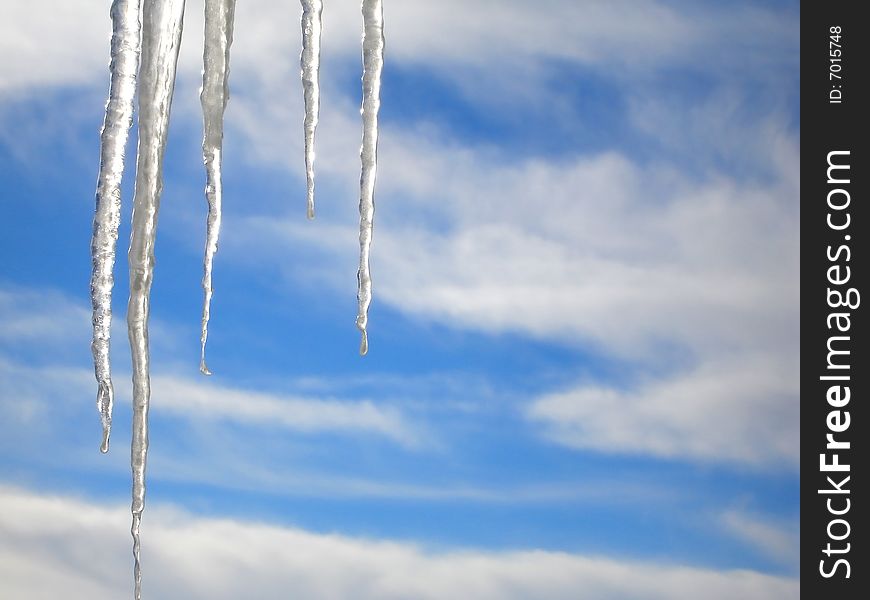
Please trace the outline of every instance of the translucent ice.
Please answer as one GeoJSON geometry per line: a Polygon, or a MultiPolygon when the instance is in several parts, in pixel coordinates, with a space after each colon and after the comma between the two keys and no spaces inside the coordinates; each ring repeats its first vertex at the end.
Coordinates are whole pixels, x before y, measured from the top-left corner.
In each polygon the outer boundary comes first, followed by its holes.
{"type": "Polygon", "coordinates": [[[149,297],[153,277],[155,236],[162,184],[162,170],[183,20],[184,0],[143,0],[142,52],[139,79],[138,151],[131,238],[129,251],[130,291],[127,320],[133,367],[133,423],[131,457],[133,486],[132,493],[132,532],[135,563],[135,599],[141,599],[140,539],[139,530],[145,497],[145,475],[148,445],[148,416],[150,396],[149,350],[148,341],[149,297]]]}
{"type": "Polygon", "coordinates": [[[372,236],[374,205],[374,192],[377,162],[378,118],[380,85],[384,57],[383,12],[381,0],[362,0],[362,10],[364,23],[363,46],[363,74],[362,79],[363,95],[361,111],[363,122],[363,135],[361,149],[360,210],[360,263],[358,273],[358,313],[356,324],[361,333],[360,354],[365,355],[368,349],[367,325],[368,317],[368,310],[371,300],[370,251],[372,236]]]}
{"type": "Polygon", "coordinates": [[[224,113],[228,100],[229,54],[232,41],[235,0],[205,0],[205,34],[203,84],[200,96],[204,120],[203,158],[207,174],[207,181],[205,192],[208,205],[207,232],[204,261],[204,274],[202,282],[204,297],[201,325],[201,352],[200,371],[207,376],[211,374],[206,365],[205,355],[212,294],[212,273],[214,257],[217,251],[221,222],[222,200],[222,150],[224,113]]]}
{"type": "Polygon", "coordinates": [[[101,452],[108,452],[113,406],[113,390],[109,357],[112,314],[111,303],[114,280],[113,273],[121,209],[121,184],[124,167],[124,155],[132,120],[140,46],[140,0],[114,0],[110,11],[113,29],[111,45],[110,80],[109,97],[100,139],[101,160],[96,193],[96,207],[91,248],[93,265],[91,287],[93,333],[92,350],[98,387],[97,404],[102,424],[101,452]]]}
{"type": "Polygon", "coordinates": [[[309,219],[314,218],[314,139],[319,116],[320,97],[319,76],[322,21],[321,20],[323,4],[321,0],[301,0],[303,11],[301,20],[302,30],[301,74],[305,107],[304,128],[304,148],[307,188],[307,215],[309,219]]]}

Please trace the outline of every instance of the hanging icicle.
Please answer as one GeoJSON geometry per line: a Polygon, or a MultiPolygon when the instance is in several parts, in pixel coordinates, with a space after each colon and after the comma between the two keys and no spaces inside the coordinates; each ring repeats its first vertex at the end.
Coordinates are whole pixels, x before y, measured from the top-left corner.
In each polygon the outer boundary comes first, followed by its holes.
{"type": "MultiPolygon", "coordinates": [[[[136,600],[141,600],[140,526],[145,503],[145,477],[148,448],[148,417],[150,400],[149,301],[155,259],[154,249],[162,183],[162,169],[183,24],[185,0],[113,0],[111,11],[113,30],[111,53],[109,98],[100,140],[101,155],[92,243],[93,356],[98,387],[97,403],[103,428],[102,451],[108,451],[113,403],[109,350],[113,272],[121,208],[121,182],[124,166],[124,152],[131,126],[138,71],[139,98],[137,158],[131,238],[129,250],[130,292],[127,321],[133,368],[133,426],[131,450],[134,575],[136,600]]],[[[212,293],[212,270],[220,233],[222,202],[222,151],[224,114],[228,100],[229,57],[236,0],[206,0],[203,83],[200,97],[203,111],[203,159],[206,170],[207,228],[202,284],[204,295],[201,329],[201,373],[209,374],[205,358],[212,293]]],[[[379,95],[384,49],[382,0],[363,0],[363,95],[361,111],[363,126],[360,186],[360,254],[357,325],[362,335],[360,353],[367,353],[367,314],[371,299],[370,255],[377,156],[379,95]]],[[[304,136],[308,218],[314,218],[314,139],[319,117],[320,95],[319,82],[322,0],[301,0],[303,41],[300,60],[305,109],[304,136]]]]}
{"type": "Polygon", "coordinates": [[[202,106],[204,126],[203,145],[203,158],[207,174],[207,181],[205,191],[208,207],[207,234],[204,261],[204,274],[202,282],[204,297],[201,325],[201,349],[200,372],[206,375],[212,375],[206,364],[205,355],[212,294],[212,273],[214,257],[217,251],[222,215],[222,150],[224,114],[229,96],[228,84],[230,47],[232,43],[235,0],[205,0],[205,34],[203,84],[200,97],[202,106]]]}
{"type": "Polygon", "coordinates": [[[140,539],[139,531],[145,498],[145,475],[148,447],[148,416],[150,397],[149,347],[148,341],[149,297],[153,277],[155,237],[162,184],[162,166],[166,145],[171,104],[175,81],[176,67],[182,31],[184,0],[143,0],[142,54],[139,78],[139,108],[138,131],[139,137],[131,239],[129,251],[130,291],[127,319],[133,366],[133,425],[131,458],[133,479],[132,502],[132,527],[136,600],[141,599],[140,539]]]}
{"type": "Polygon", "coordinates": [[[384,47],[383,22],[383,10],[381,0],[362,0],[362,10],[364,23],[363,44],[363,73],[362,80],[363,94],[361,112],[363,123],[363,134],[360,154],[361,158],[360,199],[359,205],[360,219],[360,261],[358,273],[358,313],[356,324],[361,333],[360,355],[365,355],[368,350],[368,337],[367,333],[368,311],[371,300],[370,249],[372,237],[374,206],[374,192],[377,162],[378,120],[378,113],[380,105],[380,89],[384,47]]]}
{"type": "Polygon", "coordinates": [[[302,30],[301,75],[304,99],[304,151],[307,191],[307,217],[312,220],[315,216],[314,205],[314,161],[315,157],[314,144],[315,133],[319,117],[320,98],[319,75],[321,45],[322,15],[323,4],[321,0],[301,0],[303,12],[301,20],[302,30]]]}
{"type": "Polygon", "coordinates": [[[100,141],[101,162],[96,194],[96,206],[91,247],[93,267],[91,285],[93,334],[92,351],[98,385],[97,405],[102,425],[102,440],[100,448],[103,453],[108,452],[114,396],[109,356],[112,313],[111,304],[114,281],[113,273],[121,211],[121,189],[125,150],[132,121],[140,47],[140,0],[114,0],[110,10],[113,28],[111,51],[109,96],[100,141]]]}

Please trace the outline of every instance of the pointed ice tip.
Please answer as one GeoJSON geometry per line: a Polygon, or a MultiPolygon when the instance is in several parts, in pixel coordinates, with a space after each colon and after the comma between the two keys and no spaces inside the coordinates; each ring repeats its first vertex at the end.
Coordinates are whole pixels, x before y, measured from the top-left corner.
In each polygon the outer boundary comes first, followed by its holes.
{"type": "Polygon", "coordinates": [[[307,210],[307,216],[308,220],[314,220],[315,218],[315,213],[314,208],[313,206],[309,206],[307,210]]]}
{"type": "Polygon", "coordinates": [[[100,446],[100,451],[104,454],[108,452],[112,418],[113,398],[113,390],[111,385],[111,381],[100,381],[98,388],[97,399],[97,405],[101,416],[102,426],[102,440],[100,446]]]}
{"type": "Polygon", "coordinates": [[[211,376],[212,372],[208,368],[206,363],[205,354],[205,349],[203,345],[201,356],[201,360],[200,363],[199,370],[201,374],[207,376],[211,376]]]}
{"type": "Polygon", "coordinates": [[[366,356],[368,349],[368,342],[367,333],[364,329],[362,332],[360,348],[359,352],[361,356],[366,356]]]}

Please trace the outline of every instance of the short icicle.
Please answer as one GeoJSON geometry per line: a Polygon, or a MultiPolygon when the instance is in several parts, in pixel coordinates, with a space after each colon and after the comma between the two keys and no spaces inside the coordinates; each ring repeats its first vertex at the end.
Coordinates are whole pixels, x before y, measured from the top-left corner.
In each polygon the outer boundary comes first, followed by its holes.
{"type": "Polygon", "coordinates": [[[162,170],[183,20],[184,0],[144,0],[141,66],[139,76],[139,138],[131,240],[128,254],[130,277],[130,295],[127,315],[128,333],[131,347],[133,374],[133,423],[131,457],[133,486],[132,493],[132,525],[135,589],[135,600],[141,600],[140,527],[145,497],[145,475],[148,445],[148,416],[150,396],[149,352],[148,339],[149,299],[153,275],[155,238],[162,182],[162,170]]]}
{"type": "Polygon", "coordinates": [[[314,161],[315,157],[314,144],[315,133],[319,118],[320,98],[319,77],[323,0],[301,0],[303,12],[301,20],[302,30],[301,75],[304,99],[304,151],[307,187],[307,217],[312,220],[315,216],[314,203],[314,161]]]}
{"type": "Polygon", "coordinates": [[[114,282],[113,273],[121,209],[121,185],[124,167],[125,150],[132,121],[140,47],[140,0],[114,0],[110,9],[113,31],[111,43],[110,80],[109,95],[100,140],[101,161],[96,192],[96,205],[91,246],[93,268],[90,286],[91,290],[93,331],[92,350],[96,378],[98,385],[97,404],[102,426],[101,452],[108,452],[113,410],[113,389],[109,356],[112,315],[111,299],[114,282]]]}
{"type": "Polygon", "coordinates": [[[211,376],[205,357],[211,301],[213,293],[212,276],[214,257],[217,251],[221,224],[222,198],[222,150],[224,114],[228,100],[229,55],[233,37],[233,25],[236,0],[205,0],[205,36],[203,82],[200,98],[203,112],[204,131],[202,148],[207,177],[205,192],[208,205],[207,232],[204,261],[204,274],[202,282],[204,297],[201,325],[201,350],[200,373],[211,376]]]}
{"type": "Polygon", "coordinates": [[[384,57],[383,8],[381,0],[362,0],[362,11],[364,23],[363,46],[363,74],[362,78],[363,92],[361,112],[363,123],[363,136],[360,154],[361,158],[360,199],[359,207],[360,215],[360,263],[358,273],[358,313],[356,324],[361,333],[360,355],[365,355],[368,350],[367,323],[369,306],[371,301],[370,250],[372,235],[377,157],[379,95],[384,57]]]}

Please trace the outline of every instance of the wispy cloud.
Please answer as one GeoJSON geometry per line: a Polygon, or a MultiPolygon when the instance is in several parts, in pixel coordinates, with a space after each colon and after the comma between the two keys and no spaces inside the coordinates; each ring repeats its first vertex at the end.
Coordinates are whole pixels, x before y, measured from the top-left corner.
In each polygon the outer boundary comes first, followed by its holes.
{"type": "Polygon", "coordinates": [[[784,522],[766,515],[753,514],[742,510],[728,510],[720,515],[720,523],[725,532],[743,541],[760,553],[768,557],[774,561],[797,571],[799,564],[800,541],[799,524],[796,519],[791,522],[784,522]]]}
{"type": "MultiPolygon", "coordinates": [[[[533,59],[555,58],[629,70],[635,75],[658,65],[701,61],[742,65],[748,55],[767,64],[797,60],[782,49],[796,38],[794,22],[779,12],[750,5],[722,8],[712,5],[705,10],[679,10],[669,3],[626,0],[608,3],[547,1],[531,6],[525,2],[488,0],[472,3],[450,0],[436,4],[406,0],[392,9],[387,22],[392,60],[434,66],[483,65],[507,59],[520,66],[533,59]],[[719,45],[726,40],[743,40],[729,55],[716,52],[719,45]]],[[[0,53],[17,58],[0,65],[0,89],[36,85],[77,83],[105,75],[110,21],[107,6],[93,5],[74,11],[62,0],[46,0],[39,14],[23,5],[10,5],[0,31],[0,53]]],[[[299,33],[285,24],[298,21],[299,9],[293,5],[276,6],[267,0],[252,0],[239,7],[239,18],[254,35],[236,40],[234,54],[240,66],[260,65],[264,56],[287,59],[287,64],[298,62],[299,33]]],[[[325,53],[357,58],[361,17],[355,4],[335,4],[324,15],[326,40],[325,53]]],[[[201,57],[202,1],[190,0],[187,11],[182,66],[192,65],[201,57]]]]}
{"type": "MultiPolygon", "coordinates": [[[[796,311],[796,212],[786,202],[792,189],[786,183],[759,187],[722,178],[699,186],[667,170],[643,169],[612,153],[560,164],[534,159],[507,166],[469,149],[459,151],[412,136],[399,137],[386,151],[384,185],[388,198],[381,205],[377,257],[379,297],[406,312],[456,326],[492,331],[511,330],[563,341],[594,342],[611,352],[635,354],[640,350],[658,352],[656,340],[682,339],[694,347],[742,344],[756,336],[769,346],[791,338],[796,311]],[[433,215],[428,227],[418,210],[433,215]],[[403,193],[403,203],[391,201],[403,193]]],[[[259,259],[273,255],[270,264],[292,247],[315,244],[341,265],[353,263],[352,225],[319,225],[316,232],[288,222],[252,217],[239,240],[259,259]]]]}
{"type": "MultiPolygon", "coordinates": [[[[552,438],[573,447],[609,452],[635,452],[679,459],[796,466],[797,412],[798,221],[794,139],[785,132],[766,166],[775,175],[762,182],[723,175],[697,177],[666,167],[642,167],[616,152],[559,163],[530,159],[508,166],[470,148],[455,150],[412,134],[396,134],[385,161],[387,201],[381,203],[377,247],[378,299],[418,319],[489,333],[513,332],[595,351],[603,356],[628,361],[632,365],[619,391],[606,382],[581,382],[576,392],[536,400],[531,413],[552,438]],[[620,417],[627,402],[634,411],[620,417]],[[596,412],[599,403],[615,408],[596,412]]],[[[344,285],[355,260],[352,225],[321,225],[316,232],[291,222],[249,216],[237,242],[245,246],[245,259],[278,266],[278,257],[299,246],[320,248],[315,260],[283,270],[288,280],[344,285]]],[[[235,261],[244,258],[230,245],[235,261]]]]}
{"type": "Polygon", "coordinates": [[[54,343],[81,336],[91,319],[90,311],[54,290],[7,286],[0,284],[0,342],[15,343],[43,343],[49,340],[54,343]]]}
{"type": "MultiPolygon", "coordinates": [[[[424,430],[416,430],[398,410],[388,407],[380,407],[369,401],[325,399],[278,395],[249,390],[226,388],[181,377],[160,376],[153,379],[153,413],[189,419],[253,426],[266,431],[276,428],[315,434],[373,435],[386,438],[409,448],[418,448],[432,440],[424,430]]],[[[32,367],[13,362],[0,354],[0,373],[4,378],[0,391],[0,398],[3,402],[2,411],[7,417],[23,424],[38,415],[46,416],[51,410],[79,415],[78,401],[90,398],[93,375],[86,369],[65,368],[55,365],[32,367]],[[69,399],[58,404],[58,398],[69,399]]],[[[118,402],[126,401],[129,395],[126,390],[118,389],[118,402]]],[[[122,374],[119,380],[128,380],[122,374]]]]}
{"type": "MultiPolygon", "coordinates": [[[[246,595],[261,598],[412,598],[430,599],[466,597],[499,600],[533,597],[559,599],[577,598],[577,594],[602,600],[633,599],[695,599],[700,588],[711,599],[783,600],[800,597],[797,580],[749,571],[728,571],[544,551],[492,552],[459,549],[435,552],[407,543],[312,533],[303,530],[222,519],[204,519],[188,513],[158,506],[149,508],[143,527],[144,592],[162,598],[236,598],[246,595]]],[[[97,599],[121,597],[129,591],[124,575],[130,572],[129,543],[125,531],[129,516],[125,506],[99,506],[71,498],[42,496],[19,489],[0,488],[0,593],[5,597],[34,600],[62,595],[97,599]]]]}
{"type": "Polygon", "coordinates": [[[747,357],[734,364],[710,364],[671,379],[655,380],[632,389],[616,389],[592,384],[538,398],[528,407],[528,417],[534,422],[541,424],[546,435],[556,442],[576,448],[606,452],[646,454],[683,460],[726,461],[766,467],[783,465],[795,469],[799,466],[799,413],[790,365],[781,365],[777,373],[770,361],[747,357]]]}
{"type": "Polygon", "coordinates": [[[0,64],[0,94],[27,91],[53,86],[90,83],[96,74],[108,81],[108,45],[111,28],[108,6],[94,2],[76,6],[58,0],[49,0],[38,11],[26,3],[5,3],[4,18],[0,27],[0,55],[7,57],[0,64]]]}
{"type": "MultiPolygon", "coordinates": [[[[331,439],[388,440],[419,457],[422,449],[443,457],[438,438],[431,432],[435,423],[420,424],[397,410],[364,402],[300,398],[207,385],[175,376],[155,379],[152,410],[152,460],[160,463],[160,470],[151,475],[164,482],[180,482],[243,492],[265,493],[289,498],[374,499],[463,504],[530,505],[595,505],[670,503],[675,499],[668,489],[650,482],[629,484],[599,477],[581,482],[528,480],[505,483],[460,479],[438,471],[439,482],[421,478],[413,471],[388,469],[386,473],[365,474],[343,466],[354,465],[355,447],[332,443],[326,460],[318,453],[293,451],[302,440],[331,435],[331,439]]],[[[107,457],[96,453],[99,436],[97,414],[91,399],[93,375],[88,370],[57,366],[31,367],[7,360],[0,353],[0,456],[19,454],[37,469],[53,465],[61,454],[69,469],[128,471],[124,447],[128,442],[128,428],[116,425],[114,450],[107,457]]],[[[126,415],[129,398],[126,391],[119,390],[117,411],[126,415]]],[[[395,460],[395,448],[388,450],[388,456],[395,460]]]]}
{"type": "MultiPolygon", "coordinates": [[[[0,286],[0,385],[0,411],[20,425],[40,415],[44,416],[52,410],[78,414],[77,400],[90,407],[86,400],[94,394],[93,375],[83,354],[88,348],[90,313],[83,305],[50,288],[0,286]],[[59,350],[73,348],[74,363],[59,350]],[[23,363],[21,359],[32,355],[32,360],[23,363]],[[57,398],[71,399],[58,404],[57,398]]],[[[154,409],[157,414],[272,429],[276,428],[307,433],[366,434],[388,439],[407,448],[418,448],[435,442],[423,426],[412,425],[398,408],[377,404],[369,399],[341,398],[320,393],[304,395],[278,394],[258,390],[224,387],[207,380],[176,375],[154,375],[153,380],[154,409]]],[[[177,358],[171,351],[175,337],[172,328],[155,321],[153,330],[161,365],[171,365],[177,358]]],[[[116,319],[113,330],[117,354],[125,354],[126,340],[122,319],[116,319]]],[[[117,386],[117,402],[126,402],[130,395],[125,386],[117,386]]],[[[129,381],[127,369],[116,369],[115,381],[129,381]]]]}
{"type": "MultiPolygon", "coordinates": [[[[76,297],[64,293],[54,286],[17,286],[0,281],[0,348],[5,346],[9,354],[40,349],[44,359],[62,360],[61,351],[74,350],[68,354],[75,357],[77,364],[90,360],[89,347],[92,332],[91,325],[92,314],[86,293],[76,297]]],[[[177,347],[179,334],[183,327],[176,324],[171,325],[159,318],[153,318],[149,324],[149,337],[151,345],[159,351],[177,347]]],[[[125,314],[121,312],[113,314],[112,329],[112,354],[124,357],[124,363],[129,355],[125,314]]],[[[123,283],[116,283],[114,294],[125,298],[127,293],[123,283]]],[[[119,255],[123,255],[123,248],[119,244],[119,255]]]]}
{"type": "Polygon", "coordinates": [[[154,379],[154,393],[161,401],[154,409],[190,418],[210,419],[270,427],[276,427],[305,432],[322,432],[367,433],[384,436],[407,446],[413,447],[423,443],[424,432],[416,432],[396,409],[377,406],[370,401],[347,401],[279,395],[225,387],[180,377],[161,376],[154,379]]]}

